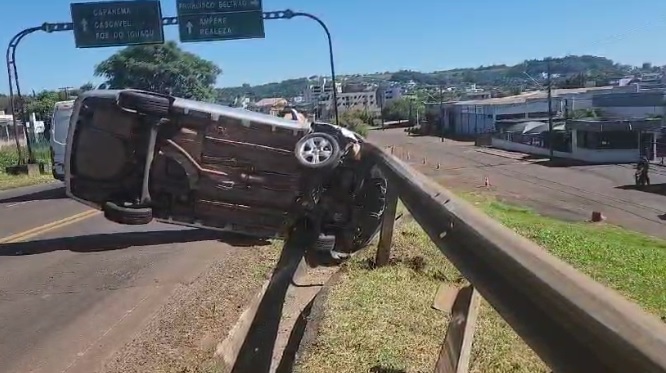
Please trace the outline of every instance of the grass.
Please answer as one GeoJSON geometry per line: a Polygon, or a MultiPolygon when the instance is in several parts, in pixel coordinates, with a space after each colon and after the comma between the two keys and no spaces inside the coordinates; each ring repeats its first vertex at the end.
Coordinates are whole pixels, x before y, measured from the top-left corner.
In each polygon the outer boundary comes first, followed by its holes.
{"type": "MultiPolygon", "coordinates": [[[[345,266],[342,280],[331,289],[317,342],[304,356],[299,367],[301,372],[366,372],[378,367],[408,372],[432,371],[445,331],[446,315],[430,307],[437,288],[442,282],[463,282],[455,268],[441,255],[418,225],[413,220],[396,228],[393,254],[394,264],[385,268],[371,270],[366,261],[374,252],[354,259],[345,266]]],[[[615,289],[656,315],[666,316],[666,242],[609,225],[565,222],[539,215],[529,209],[505,204],[485,195],[468,193],[460,195],[502,223],[545,247],[554,254],[600,282],[615,289]]],[[[484,300],[478,321],[472,354],[471,372],[551,372],[484,300]]]]}
{"type": "Polygon", "coordinates": [[[366,372],[380,369],[408,369],[412,371],[431,371],[442,339],[447,320],[444,314],[431,308],[433,297],[441,281],[461,281],[459,273],[438,251],[425,235],[416,222],[410,221],[395,228],[392,265],[374,270],[369,268],[375,250],[369,250],[352,259],[343,267],[341,281],[334,286],[329,296],[317,343],[309,350],[296,371],[312,373],[329,372],[366,372]]]}
{"type": "Polygon", "coordinates": [[[48,174],[35,176],[21,175],[8,175],[0,171],[0,190],[5,190],[22,187],[52,182],[56,181],[55,180],[52,175],[48,174]]]}
{"type": "MultiPolygon", "coordinates": [[[[32,185],[46,183],[54,181],[53,176],[49,174],[36,176],[18,175],[10,175],[5,173],[5,169],[6,167],[18,164],[19,158],[15,147],[11,146],[0,147],[0,190],[3,190],[32,185]]],[[[50,165],[50,152],[48,146],[42,146],[34,147],[34,155],[36,160],[50,165]]],[[[26,148],[22,148],[22,153],[24,157],[27,152],[26,148]]]]}

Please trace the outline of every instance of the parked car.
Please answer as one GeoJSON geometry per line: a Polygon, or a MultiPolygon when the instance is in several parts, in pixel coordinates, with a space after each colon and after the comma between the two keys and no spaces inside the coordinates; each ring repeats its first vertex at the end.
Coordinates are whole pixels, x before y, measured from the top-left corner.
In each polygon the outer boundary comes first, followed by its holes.
{"type": "Polygon", "coordinates": [[[61,101],[55,103],[51,121],[49,141],[50,141],[50,150],[52,161],[52,173],[54,178],[61,181],[64,181],[65,171],[64,162],[65,164],[66,142],[68,132],[70,119],[73,109],[74,100],[67,101],[61,101]]]}
{"type": "Polygon", "coordinates": [[[122,224],[147,224],[154,219],[164,222],[240,233],[261,237],[292,237],[317,250],[349,252],[365,246],[377,233],[385,205],[386,181],[377,167],[362,155],[363,138],[347,129],[327,123],[310,123],[295,115],[300,120],[292,120],[214,104],[189,100],[137,90],[100,90],[84,92],[75,102],[67,143],[66,168],[67,196],[103,211],[108,220],[122,224]]]}

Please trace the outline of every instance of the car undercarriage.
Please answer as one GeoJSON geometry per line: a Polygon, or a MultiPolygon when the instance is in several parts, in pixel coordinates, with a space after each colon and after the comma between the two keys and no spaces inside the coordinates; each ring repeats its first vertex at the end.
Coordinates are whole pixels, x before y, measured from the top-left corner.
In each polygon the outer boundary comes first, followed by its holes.
{"type": "Polygon", "coordinates": [[[357,250],[366,245],[378,232],[385,201],[386,181],[376,166],[362,156],[363,138],[342,127],[320,122],[306,123],[243,110],[135,90],[87,92],[76,100],[67,144],[66,179],[68,194],[79,201],[103,210],[107,219],[122,224],[146,224],[153,220],[239,233],[261,237],[296,237],[315,250],[348,252],[357,250]]]}

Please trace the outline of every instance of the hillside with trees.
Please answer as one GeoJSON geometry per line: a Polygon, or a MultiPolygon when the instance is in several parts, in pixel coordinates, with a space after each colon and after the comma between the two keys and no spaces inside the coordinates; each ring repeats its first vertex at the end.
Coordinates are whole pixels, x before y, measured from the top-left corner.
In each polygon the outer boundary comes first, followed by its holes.
{"type": "MultiPolygon", "coordinates": [[[[358,74],[338,77],[340,81],[363,81],[377,83],[391,81],[405,83],[412,81],[421,85],[437,85],[452,86],[468,84],[475,84],[509,90],[513,87],[533,84],[532,78],[539,80],[547,70],[548,58],[527,60],[512,66],[502,64],[472,68],[460,68],[429,73],[407,70],[369,74],[358,74]]],[[[603,84],[612,79],[618,79],[628,74],[639,72],[654,71],[660,69],[647,62],[638,67],[617,63],[610,59],[603,57],[587,55],[577,56],[571,56],[550,59],[551,69],[552,74],[564,85],[567,79],[575,78],[590,81],[596,81],[598,85],[603,84]]],[[[223,102],[229,102],[239,96],[245,96],[257,99],[272,97],[291,97],[299,95],[308,85],[308,78],[300,78],[254,86],[247,84],[239,87],[217,88],[217,98],[223,102]]]]}

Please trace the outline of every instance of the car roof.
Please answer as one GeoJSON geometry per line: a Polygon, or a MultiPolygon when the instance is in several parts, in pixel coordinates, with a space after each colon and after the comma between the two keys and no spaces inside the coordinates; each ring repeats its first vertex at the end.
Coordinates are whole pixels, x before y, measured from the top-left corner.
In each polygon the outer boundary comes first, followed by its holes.
{"type": "MultiPolygon", "coordinates": [[[[310,124],[278,117],[272,115],[260,113],[239,108],[235,108],[218,104],[175,97],[173,108],[177,113],[181,113],[186,115],[193,111],[210,115],[212,120],[216,121],[221,117],[227,117],[243,121],[256,122],[272,126],[296,130],[310,130],[310,124]]],[[[131,91],[147,93],[152,92],[130,89],[122,90],[95,90],[87,91],[80,95],[76,100],[82,100],[89,97],[112,98],[117,98],[120,93],[124,91],[131,91]]]]}

